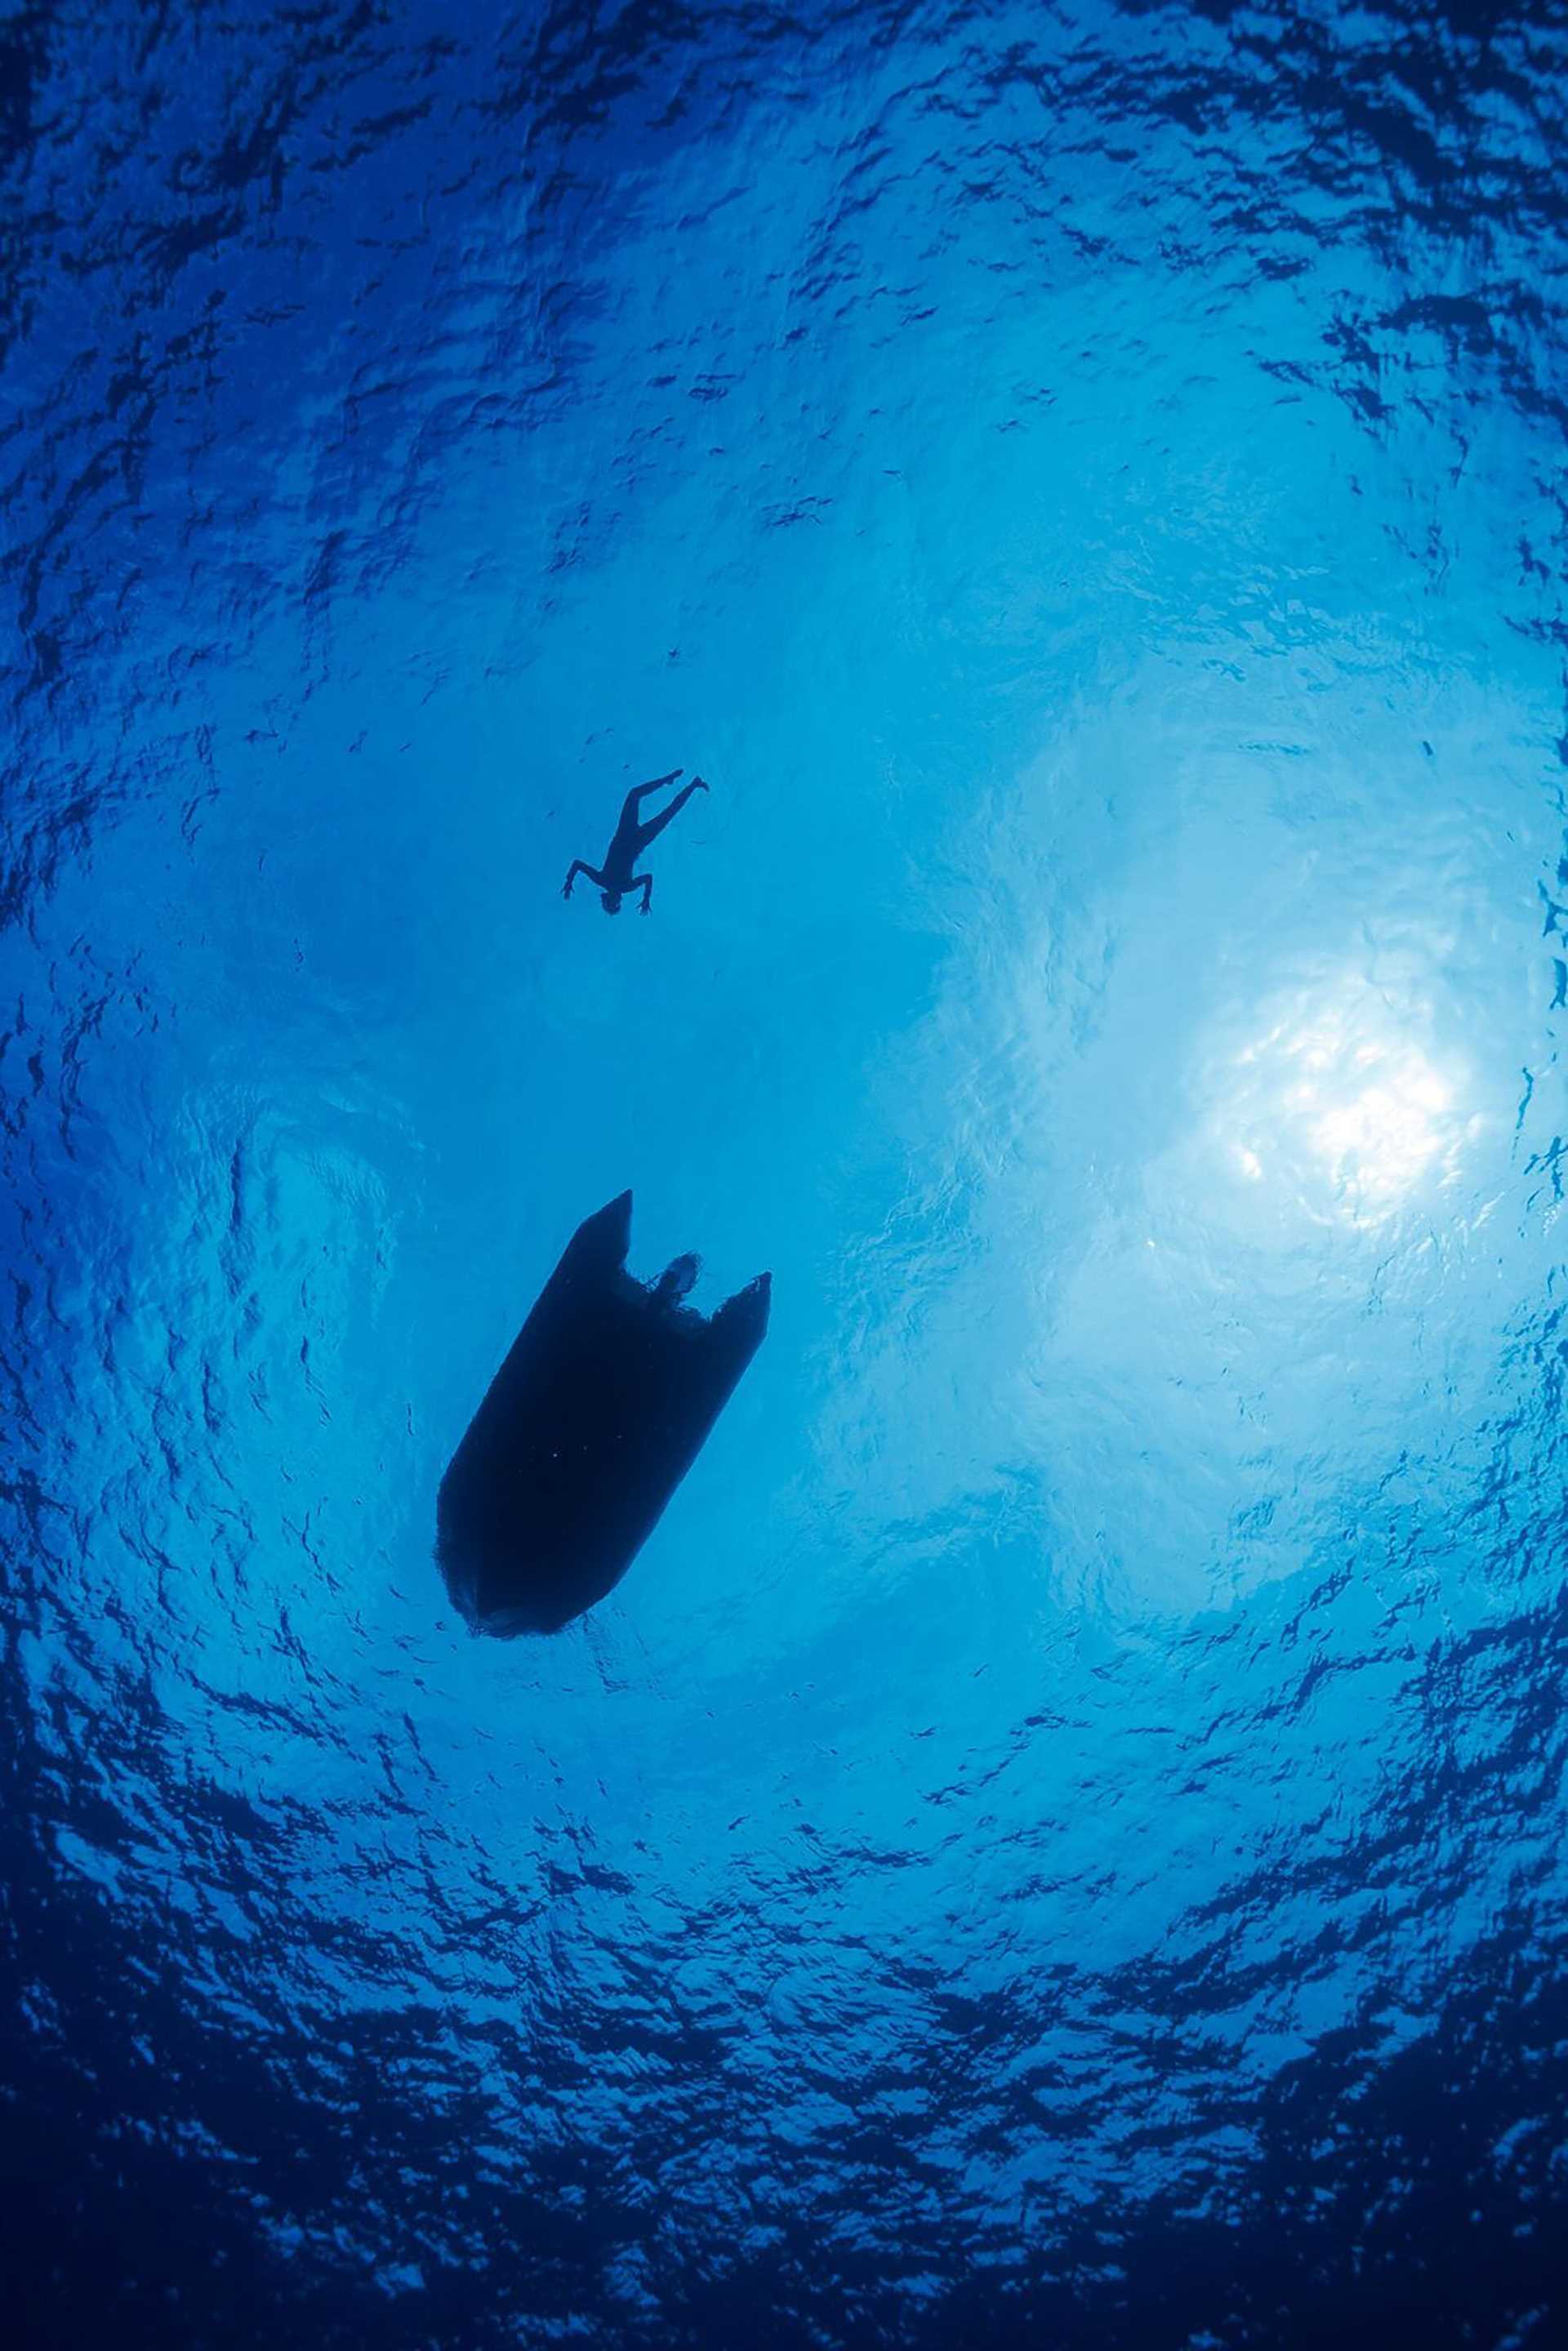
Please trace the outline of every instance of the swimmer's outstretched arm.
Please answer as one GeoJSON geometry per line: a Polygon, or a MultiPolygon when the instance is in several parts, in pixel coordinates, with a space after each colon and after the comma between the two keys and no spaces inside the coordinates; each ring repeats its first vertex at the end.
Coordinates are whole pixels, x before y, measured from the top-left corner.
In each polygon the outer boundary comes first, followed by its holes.
{"type": "Polygon", "coordinates": [[[641,888],[643,893],[641,913],[645,915],[650,912],[653,885],[653,875],[632,875],[631,885],[632,889],[641,888]]]}
{"type": "Polygon", "coordinates": [[[580,872],[584,874],[597,886],[603,890],[608,886],[602,873],[580,860],[575,860],[570,869],[563,886],[562,895],[566,900],[570,898],[575,879],[580,872]]]}

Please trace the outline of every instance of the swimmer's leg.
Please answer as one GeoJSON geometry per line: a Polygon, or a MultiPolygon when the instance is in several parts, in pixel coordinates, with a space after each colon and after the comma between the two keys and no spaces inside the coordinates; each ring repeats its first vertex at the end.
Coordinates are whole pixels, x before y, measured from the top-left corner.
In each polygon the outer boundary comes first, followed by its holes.
{"type": "Polygon", "coordinates": [[[678,768],[665,775],[632,789],[623,799],[618,831],[634,832],[639,826],[641,803],[647,795],[664,789],[676,781],[683,770],[678,768]]]}
{"type": "Polygon", "coordinates": [[[666,809],[649,821],[638,824],[636,853],[640,855],[643,850],[664,830],[698,789],[707,789],[699,779],[695,779],[678,792],[666,809]]]}

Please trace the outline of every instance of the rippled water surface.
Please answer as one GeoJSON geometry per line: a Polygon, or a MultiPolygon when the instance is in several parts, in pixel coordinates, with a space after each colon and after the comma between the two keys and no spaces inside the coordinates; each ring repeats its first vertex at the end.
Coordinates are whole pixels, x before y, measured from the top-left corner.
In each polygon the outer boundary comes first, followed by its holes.
{"type": "Polygon", "coordinates": [[[3,890],[5,2290],[30,2344],[671,2346],[1513,2345],[1568,2340],[1555,2270],[1568,2207],[1562,1238],[1568,897],[1563,813],[1568,23],[1559,7],[560,5],[512,15],[386,0],[220,9],[68,2],[0,27],[0,564],[6,635],[3,890]],[[770,1267],[772,1331],[697,1468],[612,1602],[550,1643],[470,1639],[431,1563],[434,1486],[475,1403],[571,1227],[630,1183],[638,1270],[701,1248],[706,1304],[770,1267]],[[658,844],[651,922],[559,895],[568,861],[598,856],[626,785],[681,762],[714,784],[658,844]]]}

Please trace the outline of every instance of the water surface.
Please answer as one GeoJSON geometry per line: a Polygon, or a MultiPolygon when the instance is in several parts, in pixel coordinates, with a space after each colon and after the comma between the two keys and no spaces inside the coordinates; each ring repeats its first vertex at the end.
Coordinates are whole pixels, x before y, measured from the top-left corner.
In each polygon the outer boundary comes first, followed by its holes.
{"type": "Polygon", "coordinates": [[[1326,2339],[1547,2345],[1565,2192],[1562,1213],[1564,946],[1564,23],[1555,7],[562,6],[487,16],[322,0],[286,10],[27,7],[0,37],[4,230],[5,933],[5,1922],[11,2283],[32,2341],[350,2344],[1308,2346],[1326,2339]],[[637,1270],[700,1248],[706,1305],[770,1267],[772,1332],[701,1462],[614,1601],[551,1644],[471,1640],[429,1558],[440,1471],[566,1235],[630,1183],[637,1270]],[[714,783],[657,845],[653,919],[559,896],[570,859],[598,856],[626,785],[681,763],[714,783]]]}

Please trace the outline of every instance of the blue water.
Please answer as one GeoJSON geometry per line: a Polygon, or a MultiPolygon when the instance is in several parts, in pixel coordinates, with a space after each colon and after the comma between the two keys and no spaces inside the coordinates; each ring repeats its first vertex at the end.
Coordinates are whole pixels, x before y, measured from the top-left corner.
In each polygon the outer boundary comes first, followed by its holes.
{"type": "Polygon", "coordinates": [[[1568,2340],[1568,1991],[1564,1980],[1564,1163],[1568,23],[1556,6],[751,5],[139,7],[28,5],[0,32],[0,484],[5,644],[4,1041],[4,2280],[26,2344],[632,2346],[1547,2345],[1568,2340]],[[472,1409],[574,1224],[630,1184],[638,1272],[700,1249],[706,1306],[770,1268],[771,1332],[687,1484],[613,1599],[554,1642],[470,1638],[431,1562],[435,1485],[472,1409]],[[570,858],[598,858],[627,785],[681,763],[713,781],[656,845],[651,920],[559,893],[570,858]]]}

